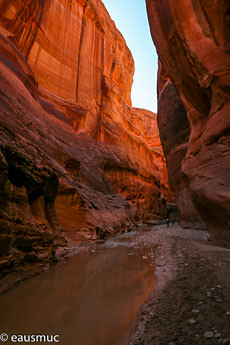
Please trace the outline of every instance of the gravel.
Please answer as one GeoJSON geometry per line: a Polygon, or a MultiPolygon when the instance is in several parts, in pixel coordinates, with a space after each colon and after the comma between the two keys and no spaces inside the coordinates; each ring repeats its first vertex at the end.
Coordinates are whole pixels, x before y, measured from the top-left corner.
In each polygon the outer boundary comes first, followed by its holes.
{"type": "Polygon", "coordinates": [[[143,242],[149,246],[149,254],[154,262],[157,281],[155,290],[137,318],[136,323],[130,332],[129,339],[124,345],[206,345],[229,344],[230,334],[229,319],[230,311],[230,276],[229,271],[230,249],[212,246],[207,240],[207,232],[192,230],[184,230],[177,226],[167,228],[163,226],[156,226],[152,231],[144,233],[138,239],[140,248],[143,242]]]}

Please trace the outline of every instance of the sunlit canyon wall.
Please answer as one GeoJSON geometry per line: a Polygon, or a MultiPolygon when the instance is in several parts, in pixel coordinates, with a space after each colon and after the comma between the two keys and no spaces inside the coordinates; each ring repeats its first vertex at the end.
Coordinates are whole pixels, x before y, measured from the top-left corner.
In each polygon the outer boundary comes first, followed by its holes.
{"type": "Polygon", "coordinates": [[[164,212],[164,200],[172,197],[168,184],[166,166],[159,138],[156,115],[146,110],[132,108],[130,96],[134,70],[134,62],[123,38],[119,33],[101,1],[95,0],[86,1],[82,0],[0,0],[0,114],[1,118],[0,137],[1,150],[0,181],[1,196],[0,201],[0,262],[1,274],[5,276],[7,272],[12,271],[16,279],[31,270],[40,269],[44,262],[56,260],[62,255],[67,244],[66,239],[70,242],[106,236],[131,229],[134,221],[143,218],[161,217],[164,212]]]}
{"type": "Polygon", "coordinates": [[[199,225],[199,216],[202,218],[211,234],[213,240],[224,244],[230,241],[230,97],[230,3],[226,0],[168,0],[164,1],[156,0],[146,0],[148,14],[153,40],[156,46],[160,61],[158,84],[159,126],[163,148],[166,155],[171,185],[175,192],[179,208],[186,223],[199,225]],[[163,127],[167,121],[167,129],[163,127]]]}

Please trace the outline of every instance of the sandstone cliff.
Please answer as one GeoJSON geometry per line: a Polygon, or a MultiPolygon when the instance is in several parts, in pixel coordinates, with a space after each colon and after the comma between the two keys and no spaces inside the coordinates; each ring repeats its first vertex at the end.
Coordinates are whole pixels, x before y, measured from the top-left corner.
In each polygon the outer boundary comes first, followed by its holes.
{"type": "Polygon", "coordinates": [[[1,119],[0,136],[1,152],[0,181],[1,199],[0,197],[1,257],[0,264],[2,276],[11,270],[15,273],[14,279],[22,275],[22,263],[24,273],[40,269],[43,263],[58,259],[66,245],[66,240],[76,242],[90,238],[102,237],[130,229],[135,219],[159,216],[162,208],[161,199],[163,193],[167,199],[172,197],[168,187],[166,167],[160,143],[156,122],[156,115],[144,110],[131,108],[130,93],[134,70],[134,62],[123,38],[114,25],[101,1],[95,0],[86,1],[82,0],[31,0],[27,1],[15,0],[0,0],[0,113],[1,119]]]}
{"type": "Polygon", "coordinates": [[[174,180],[173,166],[164,133],[162,132],[163,145],[171,171],[170,178],[176,186],[177,199],[181,198],[188,206],[187,221],[194,221],[194,213],[189,215],[191,201],[211,232],[212,238],[222,243],[229,242],[230,236],[229,222],[230,216],[230,150],[230,134],[230,65],[229,24],[230,12],[229,1],[189,0],[168,0],[163,2],[159,0],[146,0],[148,13],[152,36],[164,69],[159,78],[159,102],[160,114],[159,123],[163,123],[169,110],[172,134],[175,128],[179,128],[179,134],[171,144],[178,153],[175,163],[181,171],[179,183],[174,180]],[[183,194],[186,189],[189,193],[183,194]]]}
{"type": "Polygon", "coordinates": [[[158,117],[157,117],[161,140],[163,147],[165,156],[167,157],[167,165],[170,185],[175,194],[176,201],[180,214],[180,225],[185,228],[205,229],[206,227],[199,214],[196,210],[191,199],[191,196],[187,181],[187,178],[182,168],[182,163],[188,149],[188,144],[190,132],[190,127],[186,111],[179,95],[175,87],[164,71],[160,62],[159,61],[158,78],[158,117]]]}

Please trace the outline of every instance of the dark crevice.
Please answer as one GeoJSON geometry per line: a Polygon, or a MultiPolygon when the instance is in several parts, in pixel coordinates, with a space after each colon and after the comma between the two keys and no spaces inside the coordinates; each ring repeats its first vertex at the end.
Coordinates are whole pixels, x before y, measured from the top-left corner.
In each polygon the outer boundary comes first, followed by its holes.
{"type": "Polygon", "coordinates": [[[28,200],[32,213],[36,218],[38,214],[42,214],[42,208],[47,219],[51,226],[53,225],[55,216],[54,202],[56,198],[58,190],[59,183],[58,178],[55,173],[51,173],[47,172],[43,174],[38,170],[32,166],[30,162],[28,162],[16,152],[12,152],[10,148],[4,148],[3,151],[5,157],[8,164],[8,176],[11,183],[15,186],[19,188],[25,187],[27,192],[28,200]]]}
{"type": "Polygon", "coordinates": [[[25,177],[22,171],[13,166],[9,166],[8,175],[9,173],[9,179],[12,184],[19,188],[22,188],[25,184],[25,177]]]}
{"type": "Polygon", "coordinates": [[[230,135],[230,128],[224,128],[223,131],[222,131],[216,135],[214,135],[210,136],[206,142],[204,143],[208,146],[211,145],[216,144],[220,141],[219,140],[230,135]]]}

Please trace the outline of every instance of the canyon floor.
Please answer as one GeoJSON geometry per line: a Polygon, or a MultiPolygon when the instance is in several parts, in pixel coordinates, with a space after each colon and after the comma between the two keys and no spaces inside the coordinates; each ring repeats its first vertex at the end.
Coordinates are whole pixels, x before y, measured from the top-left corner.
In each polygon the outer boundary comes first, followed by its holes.
{"type": "Polygon", "coordinates": [[[155,256],[157,283],[154,292],[149,300],[144,306],[130,337],[124,344],[135,345],[193,345],[230,344],[230,250],[220,247],[215,247],[209,243],[206,231],[182,230],[178,225],[168,228],[161,226],[150,232],[152,236],[148,237],[149,245],[157,246],[155,256]]]}
{"type": "Polygon", "coordinates": [[[0,296],[0,309],[5,311],[0,316],[0,329],[9,335],[17,334],[60,334],[60,344],[67,345],[202,345],[230,344],[230,277],[229,273],[230,249],[212,246],[207,239],[207,233],[203,231],[181,229],[177,224],[168,228],[164,225],[139,224],[138,230],[103,240],[92,241],[71,247],[72,255],[65,263],[60,263],[48,269],[44,273],[20,283],[0,296]]]}

